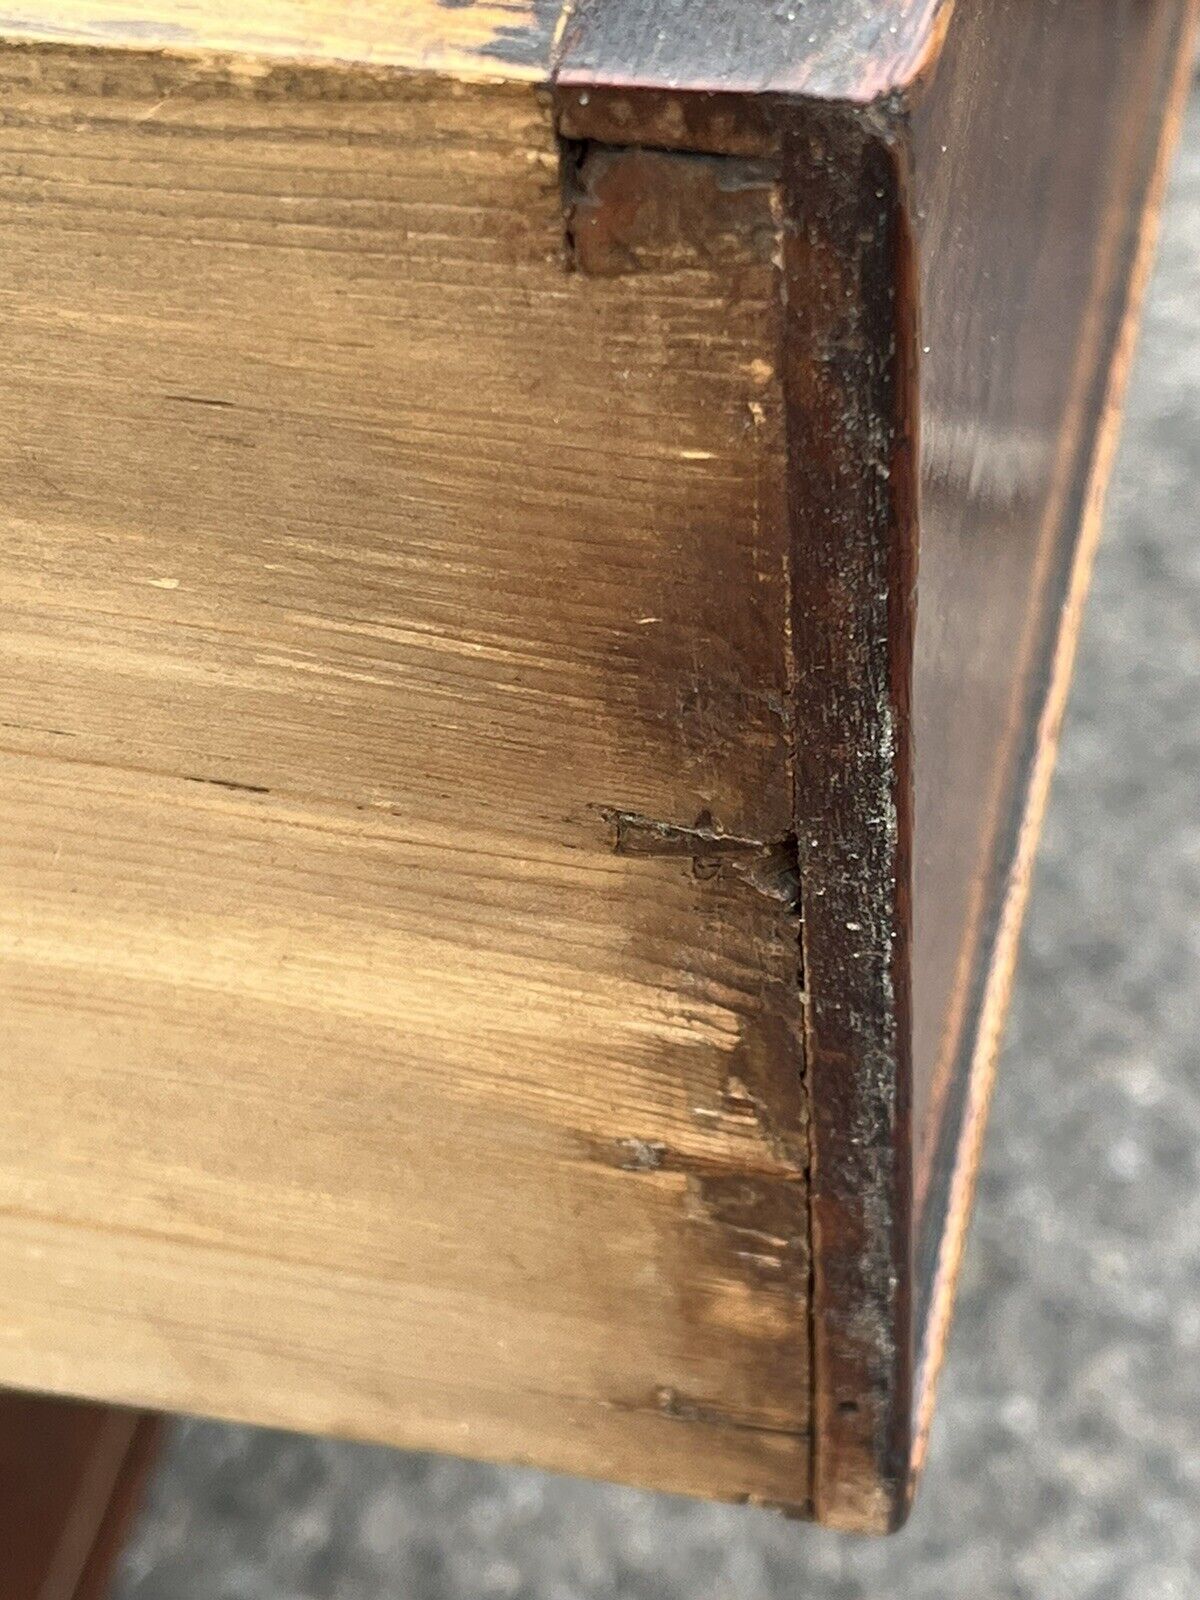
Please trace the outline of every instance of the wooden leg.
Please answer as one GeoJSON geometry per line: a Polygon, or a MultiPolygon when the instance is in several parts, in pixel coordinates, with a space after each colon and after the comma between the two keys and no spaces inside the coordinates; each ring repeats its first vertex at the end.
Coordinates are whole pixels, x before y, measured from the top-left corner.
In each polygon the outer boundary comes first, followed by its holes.
{"type": "Polygon", "coordinates": [[[0,1592],[9,1600],[102,1600],[155,1452],[161,1422],[156,1416],[104,1405],[0,1392],[0,1592]]]}

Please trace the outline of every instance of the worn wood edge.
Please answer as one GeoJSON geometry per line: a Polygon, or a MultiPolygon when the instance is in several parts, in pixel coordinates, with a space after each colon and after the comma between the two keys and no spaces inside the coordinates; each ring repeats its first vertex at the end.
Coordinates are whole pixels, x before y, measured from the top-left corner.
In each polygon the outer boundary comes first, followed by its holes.
{"type": "Polygon", "coordinates": [[[784,356],[792,509],[792,634],[796,665],[796,818],[804,924],[806,1067],[810,1114],[812,1493],[815,1520],[848,1531],[883,1533],[899,1525],[906,1502],[912,1400],[910,1042],[912,784],[910,779],[912,642],[917,534],[916,267],[908,197],[910,152],[904,115],[814,104],[791,125],[785,155],[785,287],[791,283],[784,356]],[[878,901],[863,908],[862,881],[881,886],[878,901]]]}
{"type": "MultiPolygon", "coordinates": [[[[175,59],[249,80],[288,70],[346,72],[402,80],[450,95],[498,86],[518,86],[552,95],[557,129],[565,139],[741,156],[778,155],[789,127],[811,101],[864,108],[902,102],[927,80],[941,52],[956,0],[905,0],[895,32],[879,19],[861,49],[834,12],[813,20],[798,1],[792,21],[798,41],[775,56],[725,60],[712,47],[708,13],[696,6],[680,15],[671,0],[633,8],[624,0],[527,0],[523,7],[487,0],[457,4],[434,0],[397,11],[393,31],[370,28],[354,7],[344,8],[341,26],[306,34],[249,30],[232,0],[201,10],[202,26],[184,0],[152,7],[140,0],[123,8],[104,0],[58,0],[58,5],[0,16],[0,47],[175,59]],[[635,42],[668,40],[668,52],[660,58],[640,47],[629,57],[627,35],[635,42]]],[[[726,21],[753,30],[776,13],[752,0],[737,0],[726,21]]],[[[304,11],[281,0],[281,15],[304,11]]]]}
{"type": "Polygon", "coordinates": [[[1200,5],[1193,0],[1184,21],[1178,61],[1149,184],[1117,342],[1111,356],[1107,391],[1093,444],[1084,511],[1052,659],[1048,689],[1038,724],[1033,762],[1028,776],[1014,856],[1008,875],[980,1013],[929,1311],[921,1337],[913,1410],[913,1433],[903,1515],[910,1511],[926,1460],[941,1371],[945,1358],[1005,1023],[1013,990],[1022,929],[1069,694],[1085,601],[1102,532],[1106,496],[1119,438],[1122,409],[1137,341],[1141,308],[1152,268],[1172,156],[1182,124],[1192,72],[1192,48],[1200,5]]]}
{"type": "MultiPolygon", "coordinates": [[[[490,85],[549,87],[571,0],[528,0],[525,5],[427,0],[394,8],[397,24],[393,33],[354,24],[354,6],[330,13],[345,19],[340,30],[311,31],[307,36],[253,31],[242,22],[247,10],[225,0],[204,10],[204,27],[187,26],[171,17],[172,0],[137,15],[142,5],[111,6],[102,0],[62,7],[56,18],[51,4],[25,14],[13,8],[0,17],[0,47],[84,50],[118,58],[128,55],[155,56],[222,67],[247,78],[282,68],[367,72],[383,77],[404,77],[442,83],[446,93],[490,85]]],[[[377,6],[370,13],[375,22],[388,10],[377,6]]],[[[192,15],[187,7],[175,5],[181,15],[192,15]]]]}
{"type": "MultiPolygon", "coordinates": [[[[789,1521],[804,1522],[813,1520],[807,1495],[776,1499],[734,1488],[721,1492],[678,1479],[664,1481],[651,1467],[614,1471],[586,1457],[554,1465],[537,1449],[483,1445],[474,1436],[450,1443],[426,1429],[383,1432],[340,1419],[298,1420],[290,1410],[255,1400],[224,1402],[193,1411],[179,1405],[173,1396],[124,1385],[89,1386],[86,1402],[145,1417],[161,1431],[149,1434],[147,1477],[154,1464],[164,1431],[177,1421],[191,1417],[231,1427],[273,1431],[300,1439],[319,1438],[341,1444],[432,1456],[448,1462],[471,1462],[504,1469],[528,1470],[558,1479],[626,1488],[679,1500],[752,1508],[789,1521]]],[[[673,1432],[688,1430],[698,1455],[728,1435],[728,1423],[689,1409],[679,1396],[666,1391],[644,1404],[627,1407],[610,1401],[597,1404],[599,1412],[635,1410],[656,1428],[673,1432]]],[[[59,1387],[50,1380],[40,1385],[39,1393],[50,1399],[69,1401],[80,1399],[78,1384],[59,1387]]],[[[791,1433],[767,1427],[756,1431],[769,1440],[808,1442],[805,1429],[791,1433]]],[[[581,1435],[587,1424],[586,1406],[576,1408],[570,1395],[560,1397],[580,1419],[581,1435]]],[[[0,1587],[1,1600],[10,1599],[0,1587]]]]}
{"type": "Polygon", "coordinates": [[[810,101],[864,108],[906,97],[937,63],[956,0],[904,0],[900,6],[877,5],[869,11],[829,3],[816,15],[808,5],[766,7],[754,0],[737,0],[716,14],[702,6],[680,7],[675,0],[651,0],[635,8],[620,0],[574,0],[563,29],[562,48],[553,74],[561,124],[566,136],[616,143],[637,142],[725,154],[767,154],[779,149],[799,104],[810,101]]]}
{"type": "MultiPolygon", "coordinates": [[[[891,0],[865,9],[852,0],[822,6],[764,6],[760,0],[729,0],[717,11],[672,0],[413,0],[395,8],[362,0],[322,10],[301,0],[273,0],[264,19],[228,0],[201,5],[194,0],[45,0],[39,7],[11,7],[0,20],[0,36],[14,42],[84,46],[116,52],[126,49],[392,68],[456,78],[464,83],[491,79],[611,90],[760,99],[801,96],[866,104],[904,88],[938,50],[956,0],[891,0]]],[[[610,133],[587,135],[617,143],[610,133]]]]}

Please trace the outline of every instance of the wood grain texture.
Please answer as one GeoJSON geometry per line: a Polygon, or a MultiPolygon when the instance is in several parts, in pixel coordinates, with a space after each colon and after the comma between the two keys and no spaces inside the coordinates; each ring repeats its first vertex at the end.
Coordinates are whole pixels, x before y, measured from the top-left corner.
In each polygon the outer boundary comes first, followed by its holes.
{"type": "Polygon", "coordinates": [[[150,5],[60,0],[0,24],[4,527],[0,972],[8,1095],[0,1128],[0,1251],[9,1292],[0,1379],[787,1505],[838,1526],[882,1530],[903,1518],[947,1301],[983,1078],[966,1070],[996,1035],[1021,898],[1003,887],[1029,857],[1028,796],[1045,788],[1047,712],[1066,692],[1060,622],[1082,516],[1102,473],[1097,443],[1191,0],[831,0],[817,8],[580,0],[576,6],[150,5]]]}
{"type": "Polygon", "coordinates": [[[157,1443],[156,1419],[114,1407],[4,1392],[0,1396],[0,1580],[6,1600],[103,1600],[120,1546],[136,1507],[157,1443]]]}
{"type": "Polygon", "coordinates": [[[764,98],[790,96],[868,104],[908,87],[936,47],[953,11],[954,0],[826,0],[822,5],[763,5],[754,0],[732,0],[718,7],[698,7],[685,0],[575,0],[563,25],[563,53],[555,78],[564,89],[579,83],[644,91],[764,98]]]}
{"type": "Polygon", "coordinates": [[[910,1484],[914,1361],[922,1347],[922,1395],[947,1316],[938,1253],[963,1222],[946,1210],[974,1057],[999,1026],[995,1004],[981,1006],[994,951],[1014,946],[1013,916],[998,920],[1027,793],[1095,452],[1172,79],[1187,53],[1189,3],[1069,4],[873,9],[896,50],[858,35],[849,77],[824,77],[825,36],[799,57],[800,97],[776,92],[793,60],[751,44],[705,52],[699,35],[662,26],[672,7],[637,16],[600,4],[578,14],[599,44],[578,59],[601,87],[573,86],[575,32],[569,25],[556,85],[570,133],[782,155],[789,318],[785,366],[790,418],[798,751],[796,819],[805,931],[813,1234],[814,1514],[843,1526],[885,1526],[903,1515],[910,1484]]]}
{"type": "MultiPolygon", "coordinates": [[[[5,1381],[804,1506],[808,1494],[807,1215],[788,709],[786,536],[774,180],[756,168],[722,189],[704,161],[664,155],[652,167],[662,225],[629,234],[630,271],[606,278],[566,271],[558,153],[544,104],[520,86],[450,96],[423,79],[289,66],[244,71],[154,54],[21,46],[1,55],[0,217],[10,240],[0,284],[7,363],[0,426],[5,478],[2,1024],[7,1081],[0,1183],[5,1381]]],[[[602,178],[587,162],[575,177],[582,206],[602,178]]]]}
{"type": "MultiPolygon", "coordinates": [[[[867,103],[906,85],[934,48],[952,12],[954,0],[823,0],[822,5],[762,5],[759,0],[726,0],[718,7],[700,7],[683,0],[408,0],[255,0],[249,5],[230,0],[44,0],[36,6],[17,0],[0,19],[4,36],[14,40],[92,45],[107,51],[158,50],[176,54],[370,65],[473,82],[482,79],[548,83],[561,79],[564,88],[626,86],[636,91],[707,92],[741,99],[796,95],[867,103]]],[[[594,117],[604,95],[591,101],[594,117]]]]}
{"type": "Polygon", "coordinates": [[[259,62],[286,61],[298,64],[370,67],[469,83],[482,81],[543,83],[548,79],[563,10],[559,0],[351,0],[183,0],[48,0],[34,7],[17,1],[0,16],[0,33],[11,42],[88,46],[109,53],[156,51],[187,59],[226,58],[253,75],[259,62]]]}

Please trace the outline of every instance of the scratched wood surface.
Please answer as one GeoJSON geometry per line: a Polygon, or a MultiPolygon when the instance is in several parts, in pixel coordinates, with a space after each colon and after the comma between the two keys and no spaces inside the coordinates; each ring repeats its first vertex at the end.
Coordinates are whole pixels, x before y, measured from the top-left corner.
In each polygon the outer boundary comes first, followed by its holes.
{"type": "Polygon", "coordinates": [[[0,1130],[1,1381],[394,1441],[792,1507],[842,1527],[886,1529],[906,1512],[944,1334],[987,1081],[1083,586],[1115,402],[1192,0],[827,0],[818,7],[663,0],[448,4],[310,0],[58,0],[0,20],[0,153],[4,670],[0,680],[0,1036],[7,1090],[0,1130]]]}
{"type": "MultiPolygon", "coordinates": [[[[722,188],[708,163],[663,154],[641,175],[661,210],[594,244],[594,271],[567,273],[558,153],[544,103],[520,86],[449,96],[401,76],[283,67],[253,73],[137,52],[19,48],[0,53],[3,389],[4,549],[2,1044],[6,1075],[0,1179],[4,1381],[803,1505],[807,1496],[807,1220],[799,1049],[799,953],[787,751],[786,575],[773,181],[755,166],[722,188]]],[[[571,175],[581,237],[611,174],[585,159],[571,175]]]]}
{"type": "Polygon", "coordinates": [[[251,62],[266,58],[390,67],[466,82],[582,83],[684,91],[677,102],[696,89],[732,97],[801,93],[865,103],[906,85],[935,49],[954,0],[821,0],[820,6],[763,6],[756,0],[730,0],[715,9],[683,0],[391,0],[135,0],[15,0],[3,13],[3,35],[15,41],[87,43],[109,52],[163,50],[186,57],[225,54],[251,62]]]}
{"type": "Polygon", "coordinates": [[[86,45],[108,53],[163,51],[185,59],[226,57],[252,77],[260,70],[256,63],[273,60],[393,68],[470,84],[481,81],[542,83],[547,77],[562,16],[560,0],[304,0],[94,0],[55,0],[33,7],[18,1],[2,15],[3,37],[16,43],[86,45]]]}
{"type": "Polygon", "coordinates": [[[1114,396],[1143,249],[1195,7],[1184,3],[829,7],[805,36],[770,47],[765,12],[746,18],[748,50],[705,53],[710,19],[666,1],[626,10],[585,2],[575,10],[555,77],[562,126],[573,135],[781,155],[784,176],[785,378],[791,443],[793,631],[796,685],[796,822],[806,958],[806,1068],[811,1117],[813,1512],[838,1526],[882,1526],[903,1515],[923,1448],[980,1129],[983,1091],[1000,1019],[1082,589],[1106,467],[1114,396]]]}

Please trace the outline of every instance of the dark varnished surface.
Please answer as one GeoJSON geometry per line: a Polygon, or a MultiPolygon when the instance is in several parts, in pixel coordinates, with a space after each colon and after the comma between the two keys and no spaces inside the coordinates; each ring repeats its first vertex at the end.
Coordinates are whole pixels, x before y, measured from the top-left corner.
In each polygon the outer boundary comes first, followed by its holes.
{"type": "Polygon", "coordinates": [[[134,1412],[82,1402],[0,1393],[0,1589],[6,1600],[103,1600],[117,1552],[135,1509],[142,1484],[154,1452],[158,1424],[153,1419],[134,1412]]]}
{"type": "Polygon", "coordinates": [[[751,0],[713,7],[688,4],[686,0],[649,0],[644,4],[624,4],[619,0],[582,0],[567,13],[553,67],[558,124],[570,136],[738,154],[777,152],[784,148],[802,102],[831,102],[866,107],[882,104],[920,75],[934,54],[953,10],[953,0],[834,0],[761,4],[751,0]]]}
{"type": "Polygon", "coordinates": [[[558,81],[755,96],[800,95],[818,99],[870,102],[908,84],[935,40],[954,0],[782,0],[778,3],[743,0],[708,7],[688,0],[579,0],[567,15],[558,81]]]}
{"type": "Polygon", "coordinates": [[[1178,61],[1186,6],[1137,0],[1067,0],[1053,8],[998,0],[960,15],[912,124],[923,349],[921,570],[914,670],[915,811],[913,988],[914,1138],[918,1311],[925,1311],[945,1216],[946,1194],[982,993],[1019,826],[1097,439],[1160,139],[1160,117],[1178,61]]]}

